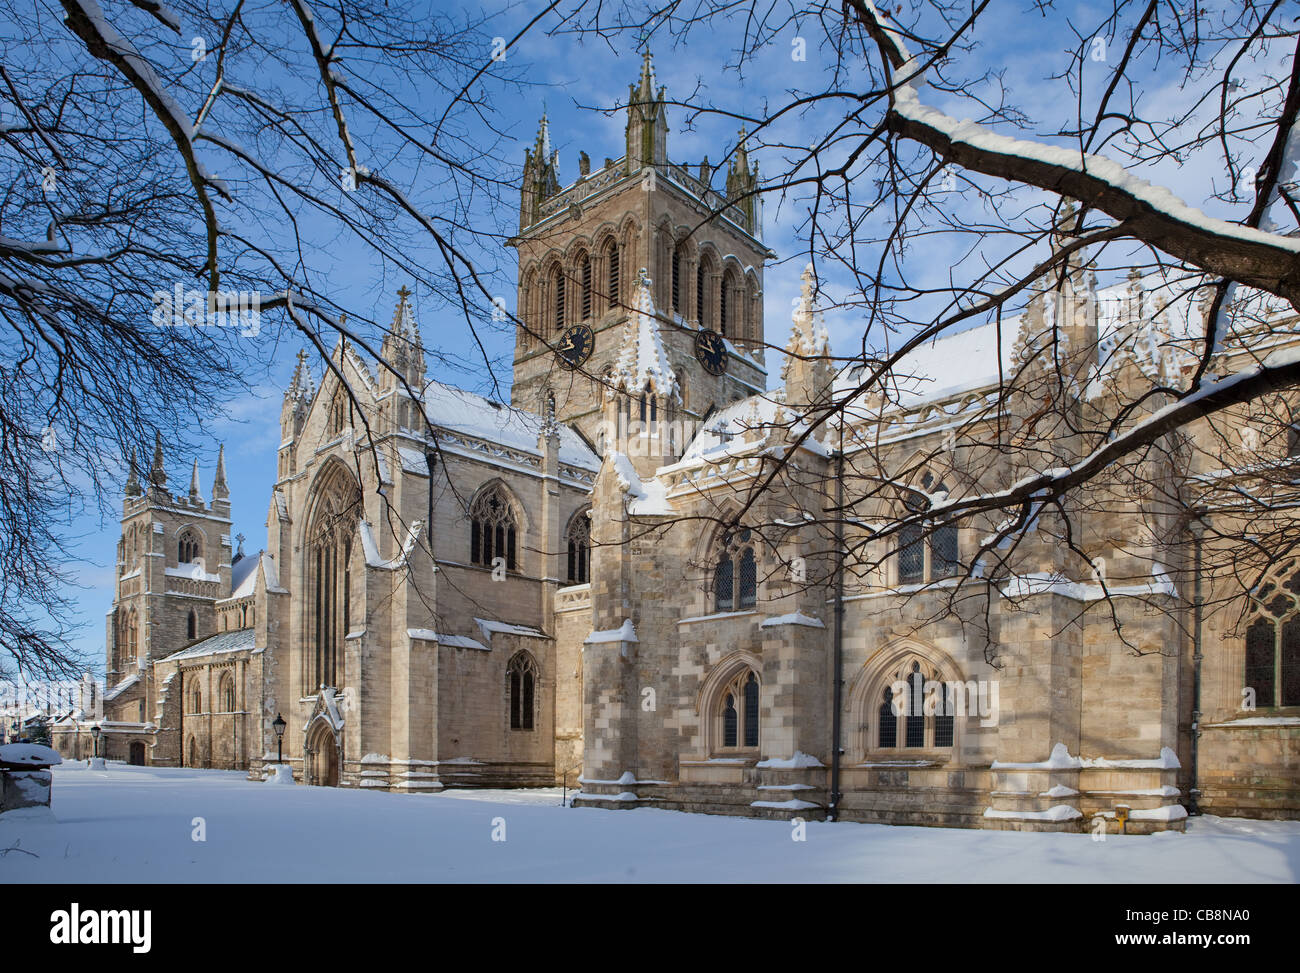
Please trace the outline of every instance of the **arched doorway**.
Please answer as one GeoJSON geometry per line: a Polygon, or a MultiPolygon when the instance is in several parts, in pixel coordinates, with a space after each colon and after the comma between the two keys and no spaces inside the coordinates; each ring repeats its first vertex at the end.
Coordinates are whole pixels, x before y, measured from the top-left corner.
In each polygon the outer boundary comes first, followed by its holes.
{"type": "Polygon", "coordinates": [[[130,765],[144,766],[145,762],[145,744],[140,741],[135,741],[130,744],[129,749],[129,757],[128,761],[130,765]]]}
{"type": "Polygon", "coordinates": [[[322,786],[339,786],[338,746],[335,734],[326,721],[318,720],[308,734],[306,749],[307,783],[322,786]]]}
{"type": "Polygon", "coordinates": [[[189,738],[187,747],[188,757],[187,766],[194,768],[200,767],[200,757],[199,746],[196,738],[192,734],[189,738]]]}

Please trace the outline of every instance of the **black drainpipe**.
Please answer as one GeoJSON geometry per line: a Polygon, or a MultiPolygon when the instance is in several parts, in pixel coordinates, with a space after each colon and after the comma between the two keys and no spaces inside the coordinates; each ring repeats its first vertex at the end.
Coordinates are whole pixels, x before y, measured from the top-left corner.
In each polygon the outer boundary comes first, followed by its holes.
{"type": "Polygon", "coordinates": [[[1202,619],[1203,596],[1202,591],[1202,524],[1198,521],[1192,524],[1194,559],[1193,631],[1194,639],[1193,668],[1193,704],[1190,747],[1189,815],[1200,815],[1199,798],[1198,758],[1201,714],[1202,619]]]}
{"type": "Polygon", "coordinates": [[[836,821],[838,817],[838,805],[841,797],[840,790],[841,749],[842,672],[843,598],[844,592],[843,483],[844,465],[843,442],[843,424],[846,418],[841,415],[836,470],[836,496],[837,514],[835,534],[836,544],[836,567],[834,593],[833,700],[831,753],[831,790],[827,817],[827,821],[836,821]]]}

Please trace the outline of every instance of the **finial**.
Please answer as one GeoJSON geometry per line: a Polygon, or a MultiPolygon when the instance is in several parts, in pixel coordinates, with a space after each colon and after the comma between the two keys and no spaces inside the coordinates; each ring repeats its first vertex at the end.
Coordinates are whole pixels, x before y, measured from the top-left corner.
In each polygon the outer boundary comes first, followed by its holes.
{"type": "Polygon", "coordinates": [[[401,303],[405,304],[411,295],[411,291],[404,285],[398,290],[397,294],[401,303]]]}
{"type": "Polygon", "coordinates": [[[219,444],[219,451],[213,487],[213,500],[228,500],[229,492],[226,477],[224,458],[224,444],[219,444]]]}

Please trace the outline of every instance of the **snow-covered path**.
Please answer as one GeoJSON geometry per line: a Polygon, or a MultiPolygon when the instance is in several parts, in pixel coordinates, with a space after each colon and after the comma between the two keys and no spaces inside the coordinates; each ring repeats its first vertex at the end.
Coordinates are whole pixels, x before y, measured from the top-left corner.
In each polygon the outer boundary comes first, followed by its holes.
{"type": "Polygon", "coordinates": [[[271,786],[247,781],[241,773],[110,766],[106,771],[70,766],[55,770],[53,822],[0,815],[0,849],[16,845],[40,857],[14,852],[0,858],[0,872],[7,882],[554,882],[769,882],[1300,882],[1300,822],[1261,822],[1207,817],[1191,822],[1188,833],[1144,837],[1030,834],[809,822],[805,841],[793,841],[791,823],[646,810],[608,811],[560,807],[560,791],[454,791],[436,795],[401,795],[320,788],[271,786]],[[194,841],[195,818],[202,818],[207,840],[194,841]]]}

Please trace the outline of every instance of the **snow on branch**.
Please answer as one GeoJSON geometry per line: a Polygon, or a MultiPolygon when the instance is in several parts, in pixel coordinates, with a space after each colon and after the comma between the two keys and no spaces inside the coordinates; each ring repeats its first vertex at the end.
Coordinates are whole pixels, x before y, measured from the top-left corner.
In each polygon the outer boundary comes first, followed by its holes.
{"type": "Polygon", "coordinates": [[[968,119],[958,120],[921,102],[914,84],[925,68],[911,56],[897,31],[887,25],[870,0],[853,0],[852,6],[864,28],[877,43],[896,77],[884,125],[893,133],[926,146],[942,158],[972,171],[1033,186],[1075,199],[1125,224],[1132,236],[1218,276],[1276,294],[1300,308],[1300,240],[1213,218],[1182,201],[1174,193],[1129,173],[1123,166],[1105,157],[995,133],[968,119]]]}
{"type": "Polygon", "coordinates": [[[207,236],[206,267],[208,271],[210,291],[219,289],[220,276],[217,249],[220,228],[208,190],[211,186],[228,199],[228,194],[208,176],[198,158],[193,145],[194,131],[187,114],[166,90],[152,67],[128,39],[109,23],[96,0],[61,0],[67,13],[65,25],[81,40],[92,55],[113,65],[140,94],[171,136],[184,161],[188,177],[203,210],[207,236]]]}

